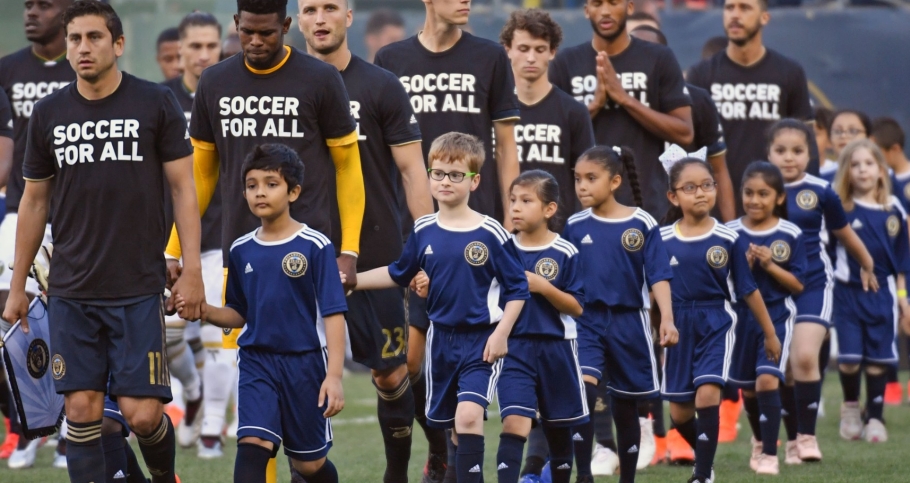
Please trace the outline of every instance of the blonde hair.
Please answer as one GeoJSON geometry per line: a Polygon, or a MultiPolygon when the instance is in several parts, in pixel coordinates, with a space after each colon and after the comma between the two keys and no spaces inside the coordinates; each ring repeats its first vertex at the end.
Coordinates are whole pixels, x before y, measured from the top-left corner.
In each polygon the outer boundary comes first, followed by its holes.
{"type": "Polygon", "coordinates": [[[432,167],[433,161],[439,161],[443,163],[453,163],[459,161],[464,161],[471,172],[479,173],[485,161],[485,153],[483,142],[477,137],[473,135],[457,132],[449,132],[435,139],[431,145],[428,155],[427,165],[432,167]]]}
{"type": "Polygon", "coordinates": [[[866,149],[871,153],[879,168],[880,174],[875,195],[876,202],[887,208],[890,203],[891,193],[891,183],[887,165],[883,154],[880,149],[871,139],[859,139],[848,144],[842,151],[838,161],[838,167],[833,187],[841,199],[845,209],[850,212],[854,208],[852,180],[850,176],[850,167],[854,154],[861,149],[866,149]]]}

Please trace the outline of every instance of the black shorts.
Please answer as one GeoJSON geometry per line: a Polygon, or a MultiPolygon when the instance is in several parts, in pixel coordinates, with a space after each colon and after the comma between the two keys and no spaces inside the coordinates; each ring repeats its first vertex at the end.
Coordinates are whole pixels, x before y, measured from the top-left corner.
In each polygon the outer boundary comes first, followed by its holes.
{"type": "Polygon", "coordinates": [[[418,296],[415,292],[408,290],[407,295],[408,313],[407,318],[410,326],[416,328],[425,334],[430,326],[427,310],[427,299],[418,296]]]}
{"type": "Polygon", "coordinates": [[[113,400],[118,396],[158,398],[168,403],[172,398],[166,354],[164,334],[165,330],[162,295],[148,295],[121,299],[99,300],[84,300],[50,297],[48,305],[51,343],[55,353],[50,360],[57,393],[85,390],[108,392],[113,400]]]}
{"type": "Polygon", "coordinates": [[[375,370],[384,370],[405,364],[407,356],[407,340],[408,330],[404,304],[404,292],[398,288],[391,289],[353,292],[347,299],[348,311],[345,316],[350,337],[353,360],[375,370]]]}

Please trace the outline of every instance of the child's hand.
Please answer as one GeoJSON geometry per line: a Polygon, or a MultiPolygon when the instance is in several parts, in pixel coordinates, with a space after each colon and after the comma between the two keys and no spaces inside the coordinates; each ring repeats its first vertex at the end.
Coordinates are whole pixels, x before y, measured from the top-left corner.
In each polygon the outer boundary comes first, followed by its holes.
{"type": "Polygon", "coordinates": [[[327,402],[327,407],[324,413],[324,417],[328,418],[336,415],[343,410],[345,404],[342,383],[340,378],[335,376],[327,376],[321,387],[318,402],[320,408],[327,402]]]}
{"type": "Polygon", "coordinates": [[[186,305],[186,302],[184,298],[181,294],[177,294],[172,297],[174,301],[174,308],[176,309],[179,316],[183,318],[186,305]]]}
{"type": "Polygon", "coordinates": [[[779,339],[776,335],[769,336],[771,337],[765,336],[765,348],[767,358],[776,364],[779,361],[782,351],[781,343],[779,339]]]}
{"type": "Polygon", "coordinates": [[[750,244],[749,253],[753,254],[754,260],[758,261],[763,268],[767,268],[771,262],[773,263],[771,250],[767,247],[759,245],[750,244]]]}
{"type": "Polygon", "coordinates": [[[340,278],[342,285],[345,285],[347,282],[347,276],[344,271],[339,271],[340,278]]]}
{"type": "Polygon", "coordinates": [[[660,340],[660,347],[671,347],[677,344],[679,339],[679,334],[672,318],[661,321],[659,330],[660,340]]]}
{"type": "Polygon", "coordinates": [[[862,284],[864,291],[868,291],[877,292],[879,288],[879,285],[876,277],[874,273],[874,267],[866,269],[868,268],[861,268],[860,275],[862,284]]]}
{"type": "Polygon", "coordinates": [[[746,253],[746,259],[749,266],[750,270],[754,268],[754,264],[756,259],[750,248],[746,253]]]}
{"type": "Polygon", "coordinates": [[[500,334],[498,330],[495,330],[489,337],[484,350],[483,357],[484,361],[491,364],[506,356],[508,352],[508,334],[500,334]]]}
{"type": "Polygon", "coordinates": [[[541,293],[550,282],[541,276],[529,271],[525,271],[528,281],[529,288],[529,292],[534,293],[541,293]]]}
{"type": "Polygon", "coordinates": [[[427,298],[430,280],[427,275],[425,271],[421,270],[412,280],[410,284],[410,288],[421,298],[427,298]]]}

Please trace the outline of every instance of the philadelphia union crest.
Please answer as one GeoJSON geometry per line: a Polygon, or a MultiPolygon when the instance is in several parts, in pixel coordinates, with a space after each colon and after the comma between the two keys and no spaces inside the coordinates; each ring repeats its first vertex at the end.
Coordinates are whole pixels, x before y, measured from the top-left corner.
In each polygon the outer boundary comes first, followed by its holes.
{"type": "Polygon", "coordinates": [[[558,263],[553,258],[543,258],[538,261],[535,266],[535,273],[549,281],[555,279],[559,271],[558,263]]]}
{"type": "Polygon", "coordinates": [[[789,259],[791,253],[791,249],[788,243],[782,240],[775,240],[770,246],[772,260],[779,263],[787,262],[789,259]]]}
{"type": "Polygon", "coordinates": [[[282,267],[285,274],[293,278],[298,278],[304,275],[307,269],[308,265],[307,259],[300,252],[291,252],[284,257],[282,261],[282,267]]]}
{"type": "Polygon", "coordinates": [[[709,248],[706,255],[707,261],[711,267],[716,268],[720,268],[724,267],[727,263],[729,258],[728,253],[725,248],[718,246],[714,246],[709,248]]]}
{"type": "Polygon", "coordinates": [[[485,244],[475,240],[467,245],[464,252],[465,258],[470,265],[474,266],[483,266],[488,259],[489,251],[485,244]]]}
{"type": "Polygon", "coordinates": [[[623,232],[621,239],[623,247],[628,251],[635,252],[641,249],[644,243],[644,237],[641,231],[637,229],[631,228],[623,232]]]}
{"type": "Polygon", "coordinates": [[[815,192],[809,189],[800,191],[797,195],[796,198],[797,205],[801,208],[805,210],[811,210],[816,207],[818,202],[818,198],[815,192]]]}

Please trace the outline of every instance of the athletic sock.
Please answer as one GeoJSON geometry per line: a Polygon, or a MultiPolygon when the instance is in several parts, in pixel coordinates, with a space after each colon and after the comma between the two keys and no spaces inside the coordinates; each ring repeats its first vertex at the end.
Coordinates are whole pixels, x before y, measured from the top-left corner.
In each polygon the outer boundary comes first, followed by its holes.
{"type": "Polygon", "coordinates": [[[147,468],[151,476],[152,483],[175,483],[175,473],[174,469],[175,459],[175,440],[174,427],[168,416],[164,414],[158,427],[149,435],[137,435],[139,446],[147,468]]]}
{"type": "Polygon", "coordinates": [[[566,427],[544,427],[544,431],[550,450],[550,472],[553,483],[569,483],[572,471],[573,450],[572,435],[572,428],[566,427]]]}
{"type": "Polygon", "coordinates": [[[681,423],[674,420],[673,423],[678,432],[694,451],[696,449],[697,435],[697,426],[695,418],[692,418],[687,421],[681,423]]]}
{"type": "Polygon", "coordinates": [[[760,441],[762,440],[762,431],[760,423],[760,417],[759,402],[757,397],[748,397],[743,394],[743,406],[746,413],[749,424],[753,434],[754,439],[760,441]]]}
{"type": "Polygon", "coordinates": [[[333,463],[328,459],[326,459],[322,467],[315,473],[311,475],[305,476],[305,481],[308,483],[338,483],[339,479],[338,478],[337,470],[333,463]]]}
{"type": "Polygon", "coordinates": [[[845,402],[859,402],[861,379],[861,371],[858,371],[852,374],[848,374],[842,371],[839,372],[845,402]]]}
{"type": "Polygon", "coordinates": [[[797,408],[794,387],[782,384],[779,388],[781,408],[782,406],[781,414],[787,435],[788,441],[795,441],[798,430],[798,425],[797,408]]]}
{"type": "Polygon", "coordinates": [[[420,425],[424,432],[429,445],[429,452],[440,455],[445,455],[447,450],[446,435],[445,430],[435,428],[428,426],[426,419],[426,380],[423,370],[416,375],[410,377],[410,383],[414,398],[415,416],[414,420],[420,425]]]}
{"type": "Polygon", "coordinates": [[[459,434],[456,459],[456,470],[458,483],[479,483],[483,481],[484,438],[482,435],[470,434],[459,434]]]}
{"type": "Polygon", "coordinates": [[[116,432],[107,434],[101,436],[101,444],[103,448],[105,466],[106,482],[112,482],[116,479],[122,479],[125,481],[129,472],[128,467],[126,453],[124,447],[126,445],[124,438],[120,432],[116,432]]]}
{"type": "Polygon", "coordinates": [[[186,342],[181,342],[185,348],[177,354],[168,358],[168,370],[172,377],[176,377],[183,386],[184,394],[186,401],[195,401],[200,400],[202,396],[201,389],[201,378],[195,364],[195,360],[192,352],[186,342]]]}
{"type": "Polygon", "coordinates": [[[697,440],[695,450],[695,476],[702,480],[710,478],[718,443],[719,425],[719,406],[712,406],[705,408],[696,409],[697,417],[696,426],[697,440]]]}
{"type": "Polygon", "coordinates": [[[821,381],[817,381],[803,382],[797,381],[794,388],[797,407],[797,413],[798,425],[797,432],[800,434],[811,435],[815,435],[817,419],[821,393],[821,381]]]}
{"type": "Polygon", "coordinates": [[[498,483],[518,483],[522,456],[527,438],[514,434],[505,432],[500,434],[500,440],[496,458],[498,483]]]}
{"type": "MultiPolygon", "coordinates": [[[[770,455],[777,455],[777,443],[781,421],[781,392],[774,390],[770,391],[760,391],[756,393],[760,416],[762,450],[763,454],[770,455]]],[[[795,410],[791,415],[791,419],[796,420],[795,410]]]]}
{"type": "Polygon", "coordinates": [[[68,422],[67,438],[68,442],[67,469],[71,483],[96,483],[106,481],[105,474],[105,464],[104,451],[101,439],[101,427],[102,421],[98,420],[85,423],[68,422]]]}
{"type": "Polygon", "coordinates": [[[886,383],[895,383],[899,382],[898,375],[898,364],[890,364],[887,366],[886,375],[887,376],[886,383]]]}
{"type": "Polygon", "coordinates": [[[126,483],[149,483],[140,464],[131,446],[128,442],[125,442],[123,448],[127,464],[127,469],[128,471],[126,483]]]}
{"type": "Polygon", "coordinates": [[[201,429],[201,436],[220,438],[225,425],[225,418],[233,389],[234,390],[237,373],[235,349],[225,349],[221,347],[222,337],[221,329],[205,323],[200,330],[203,343],[208,347],[204,352],[208,357],[202,369],[202,383],[205,389],[203,395],[203,419],[201,429]]]}
{"type": "MultiPolygon", "coordinates": [[[[538,423],[532,427],[531,431],[528,437],[525,464],[521,472],[520,476],[531,474],[540,476],[549,452],[548,441],[542,424],[538,423]]],[[[571,445],[571,428],[565,428],[569,435],[569,441],[571,445]]]]}
{"type": "Polygon", "coordinates": [[[266,469],[273,452],[259,445],[250,443],[238,443],[234,471],[234,483],[266,483],[266,469]]]}
{"type": "Polygon", "coordinates": [[[451,430],[445,430],[444,433],[447,437],[447,458],[446,471],[444,475],[443,483],[457,483],[457,452],[458,446],[452,441],[451,434],[451,430]]]}
{"type": "Polygon", "coordinates": [[[614,424],[611,410],[609,410],[611,398],[606,388],[606,382],[602,381],[596,387],[596,393],[597,397],[594,406],[588,406],[595,408],[591,417],[594,427],[594,438],[597,443],[616,452],[617,449],[613,431],[614,424]]]}
{"type": "Polygon", "coordinates": [[[740,398],[739,393],[740,392],[739,388],[732,385],[725,385],[722,391],[722,399],[725,400],[735,402],[739,402],[740,398]]]}
{"type": "Polygon", "coordinates": [[[866,419],[877,419],[884,422],[883,415],[884,394],[887,381],[887,374],[872,375],[868,373],[866,375],[866,391],[867,395],[866,406],[866,419]]]}
{"type": "Polygon", "coordinates": [[[388,391],[376,387],[377,395],[377,413],[383,438],[386,460],[386,467],[383,479],[384,483],[391,483],[407,481],[408,464],[411,456],[412,430],[415,412],[413,391],[411,391],[408,378],[404,378],[397,388],[388,391]]]}
{"type": "Polygon", "coordinates": [[[641,428],[638,418],[638,401],[632,399],[620,398],[613,396],[611,400],[611,410],[613,419],[617,426],[617,453],[620,463],[620,483],[631,483],[635,481],[636,467],[640,450],[639,446],[641,441],[641,428]]]}
{"type": "Polygon", "coordinates": [[[574,427],[572,439],[574,444],[574,452],[578,476],[591,476],[591,464],[593,448],[594,428],[593,419],[597,413],[597,409],[595,404],[596,398],[596,386],[589,382],[584,382],[585,390],[585,395],[587,400],[588,406],[591,410],[590,419],[586,422],[578,425],[574,427]]]}
{"type": "Polygon", "coordinates": [[[820,380],[823,386],[826,373],[830,362],[831,352],[831,343],[830,338],[826,338],[822,343],[819,354],[819,364],[820,380]]]}
{"type": "Polygon", "coordinates": [[[648,400],[649,411],[652,419],[653,432],[655,437],[666,437],[667,433],[665,422],[665,418],[663,401],[660,397],[656,397],[648,400]]]}

